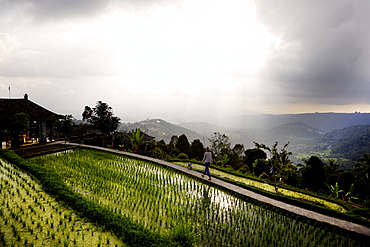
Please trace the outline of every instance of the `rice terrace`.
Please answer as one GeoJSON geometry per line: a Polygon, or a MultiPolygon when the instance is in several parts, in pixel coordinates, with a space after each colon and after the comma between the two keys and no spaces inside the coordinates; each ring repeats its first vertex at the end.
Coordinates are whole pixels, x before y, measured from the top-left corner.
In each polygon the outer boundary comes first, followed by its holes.
{"type": "Polygon", "coordinates": [[[368,236],[318,222],[286,212],[231,192],[197,177],[193,177],[174,169],[149,160],[96,150],[83,148],[32,157],[27,160],[18,157],[13,151],[1,150],[1,165],[0,188],[1,192],[0,231],[1,235],[0,244],[6,246],[367,246],[369,240],[368,236]]]}

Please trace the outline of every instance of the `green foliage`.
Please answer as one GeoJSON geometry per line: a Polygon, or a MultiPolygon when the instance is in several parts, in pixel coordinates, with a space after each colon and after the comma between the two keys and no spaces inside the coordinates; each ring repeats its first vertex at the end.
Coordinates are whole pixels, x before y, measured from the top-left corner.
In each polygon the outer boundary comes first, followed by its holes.
{"type": "Polygon", "coordinates": [[[325,184],[329,189],[331,194],[334,198],[338,199],[340,198],[340,194],[345,192],[343,191],[345,190],[340,190],[339,187],[338,181],[336,184],[335,182],[335,186],[331,185],[325,183],[325,184]]]}
{"type": "Polygon", "coordinates": [[[30,163],[17,156],[14,152],[7,150],[0,150],[0,157],[16,165],[27,172],[31,174],[39,180],[44,190],[51,195],[68,206],[72,208],[91,221],[96,223],[108,230],[115,232],[126,243],[131,246],[165,246],[163,245],[173,246],[173,244],[159,235],[149,231],[139,224],[135,223],[130,219],[122,215],[116,214],[92,201],[91,201],[80,195],[73,192],[70,187],[66,185],[58,175],[44,167],[30,163]]]}
{"type": "Polygon", "coordinates": [[[131,142],[132,147],[132,151],[135,153],[137,152],[140,147],[144,142],[144,133],[143,135],[140,129],[135,129],[137,130],[132,130],[128,135],[129,138],[131,142]]]}
{"type": "MultiPolygon", "coordinates": [[[[123,171],[121,166],[117,167],[122,160],[127,158],[120,156],[113,159],[113,155],[97,152],[95,153],[88,153],[88,157],[96,157],[91,161],[84,164],[83,160],[77,160],[76,156],[64,155],[63,159],[56,157],[60,164],[55,166],[57,172],[63,172],[68,175],[72,173],[65,169],[76,169],[78,175],[87,175],[88,180],[98,178],[105,182],[94,187],[90,186],[86,187],[92,192],[101,187],[110,188],[110,193],[119,184],[116,179],[120,176],[125,176],[135,179],[135,183],[128,183],[137,191],[136,198],[142,193],[153,194],[155,198],[163,198],[165,202],[160,204],[163,212],[163,204],[172,207],[176,205],[184,205],[184,211],[178,210],[171,214],[197,221],[192,227],[177,225],[166,240],[155,234],[153,240],[147,241],[151,232],[147,232],[143,226],[136,229],[135,235],[123,235],[133,239],[127,242],[132,246],[165,246],[176,245],[191,246],[192,233],[203,234],[197,237],[197,246],[238,246],[242,245],[251,246],[272,244],[276,246],[304,245],[307,241],[316,241],[316,245],[357,245],[362,243],[346,238],[342,239],[342,234],[333,231],[319,223],[306,224],[306,220],[293,217],[287,213],[283,213],[271,206],[261,205],[257,207],[249,203],[250,199],[246,198],[240,200],[220,192],[206,185],[199,186],[193,179],[184,184],[189,179],[174,173],[166,174],[161,170],[157,173],[148,171],[155,165],[139,162],[131,163],[124,167],[130,168],[134,173],[123,171]],[[188,201],[176,204],[173,200],[195,195],[197,199],[195,204],[188,201]],[[163,184],[174,184],[175,186],[163,188],[158,186],[163,184]],[[205,189],[201,200],[198,196],[202,194],[198,188],[205,189]],[[207,201],[207,207],[200,207],[203,201],[207,201]],[[273,232],[270,237],[264,237],[266,232],[273,232]],[[79,167],[88,168],[91,173],[84,171],[79,167]],[[147,183],[148,187],[141,187],[142,183],[147,183]],[[165,194],[156,194],[164,190],[165,194]],[[305,240],[301,240],[299,236],[304,236],[305,240]],[[172,242],[176,239],[183,242],[172,242]],[[155,180],[148,180],[152,176],[155,180]],[[265,207],[272,209],[265,211],[265,207]],[[156,174],[165,174],[160,177],[156,174]],[[154,190],[157,186],[160,190],[154,190]],[[115,168],[119,172],[114,172],[115,168]],[[249,229],[253,229],[253,233],[249,229]]],[[[123,220],[111,211],[97,203],[92,203],[91,207],[106,210],[106,214],[102,215],[92,209],[90,217],[99,224],[106,221],[123,220]],[[105,216],[109,219],[99,219],[105,216]]],[[[135,212],[136,218],[139,206],[144,206],[146,214],[151,207],[146,204],[149,199],[146,195],[144,199],[138,199],[130,200],[136,203],[135,212]]],[[[71,177],[67,181],[82,185],[84,180],[71,177]]],[[[162,226],[167,216],[160,216],[159,221],[162,226]]],[[[116,199],[118,194],[124,196],[129,191],[125,193],[113,193],[116,199]]],[[[51,165],[50,159],[44,163],[46,167],[51,165]]],[[[67,180],[67,176],[57,176],[67,180]]],[[[68,190],[72,187],[64,185],[68,190]]],[[[64,190],[63,186],[58,190],[64,190]]],[[[59,200],[65,200],[64,196],[59,200]]],[[[119,233],[123,229],[118,228],[119,233]]],[[[111,201],[108,205],[112,205],[111,201]]]]}
{"type": "Polygon", "coordinates": [[[229,151],[230,150],[230,146],[231,144],[229,140],[229,137],[224,134],[220,134],[219,132],[215,132],[211,137],[209,140],[211,142],[211,146],[210,149],[212,152],[216,160],[218,160],[221,158],[222,154],[229,151]]]}
{"type": "Polygon", "coordinates": [[[257,176],[264,172],[268,172],[268,167],[265,167],[265,163],[264,161],[267,157],[266,153],[262,150],[259,148],[255,148],[253,149],[249,149],[245,150],[244,155],[245,153],[244,159],[244,163],[248,166],[250,171],[257,176]],[[257,170],[256,167],[258,166],[259,163],[259,166],[257,170]],[[255,162],[257,161],[258,163],[255,162]]]}
{"type": "Polygon", "coordinates": [[[175,157],[181,153],[177,148],[176,148],[179,137],[175,135],[174,134],[171,138],[170,142],[167,146],[167,151],[169,156],[175,157]]]}
{"type": "Polygon", "coordinates": [[[223,154],[220,158],[219,163],[220,161],[221,166],[226,166],[227,162],[228,163],[230,159],[228,156],[228,154],[223,154]]]}
{"type": "Polygon", "coordinates": [[[256,148],[260,149],[264,149],[268,151],[269,151],[271,157],[269,159],[270,168],[271,168],[270,172],[272,176],[270,177],[274,180],[275,184],[275,189],[278,193],[278,189],[277,185],[278,179],[281,180],[284,178],[286,182],[290,177],[294,176],[294,173],[297,169],[292,166],[290,166],[290,162],[289,158],[292,154],[293,153],[286,150],[289,144],[289,142],[285,144],[281,150],[279,151],[277,148],[278,142],[274,142],[276,143],[271,148],[264,144],[260,144],[256,142],[254,142],[256,148]]]}
{"type": "MultiPolygon", "coordinates": [[[[144,224],[156,220],[155,226],[150,228],[160,232],[177,225],[183,218],[187,222],[192,222],[191,226],[197,234],[196,246],[223,246],[264,245],[272,243],[276,246],[289,246],[297,244],[297,237],[301,234],[313,236],[322,231],[322,226],[311,227],[298,219],[293,226],[291,215],[278,214],[265,209],[262,205],[254,206],[247,198],[241,199],[202,183],[196,179],[190,178],[171,169],[166,169],[156,164],[123,156],[112,155],[107,153],[79,150],[65,155],[48,157],[35,159],[37,162],[53,169],[70,184],[82,191],[88,191],[92,194],[84,196],[95,196],[100,199],[99,205],[107,205],[112,211],[116,209],[144,224]],[[277,228],[273,242],[258,236],[263,233],[272,231],[271,225],[277,228]],[[133,205],[130,211],[125,210],[129,203],[133,205]],[[276,236],[291,236],[285,240],[276,236]],[[255,229],[256,234],[250,234],[250,229],[255,229]],[[123,186],[123,191],[116,188],[123,186]],[[152,217],[158,214],[152,212],[159,212],[158,217],[152,217]],[[291,231],[292,228],[303,230],[291,231]],[[86,176],[85,180],[80,176],[86,176]],[[118,199],[117,195],[121,195],[118,199]]],[[[167,238],[172,244],[172,239],[182,239],[184,245],[189,242],[188,233],[192,231],[186,227],[176,231],[181,233],[167,238]]],[[[321,239],[317,242],[323,244],[333,242],[334,235],[325,229],[325,239],[321,239]]]]}
{"type": "Polygon", "coordinates": [[[236,144],[232,149],[229,155],[229,159],[228,164],[229,165],[234,169],[237,170],[241,168],[244,165],[243,160],[244,152],[245,152],[243,144],[236,144]]]}
{"type": "Polygon", "coordinates": [[[324,163],[317,157],[312,155],[308,161],[305,160],[306,164],[307,165],[300,170],[304,184],[305,187],[309,189],[317,191],[324,188],[325,183],[326,179],[324,167],[324,163]]]}
{"type": "Polygon", "coordinates": [[[185,134],[181,134],[183,135],[180,135],[175,146],[181,153],[184,153],[188,155],[190,154],[190,145],[188,140],[185,134]]]}
{"type": "Polygon", "coordinates": [[[256,148],[260,149],[264,149],[268,151],[269,151],[270,155],[271,155],[270,160],[272,165],[280,164],[283,166],[289,163],[290,162],[289,157],[290,156],[292,155],[292,152],[289,152],[285,149],[288,147],[289,143],[289,142],[285,144],[283,148],[279,151],[277,149],[278,142],[274,142],[276,143],[271,148],[264,144],[260,144],[256,142],[254,142],[256,148]]]}
{"type": "Polygon", "coordinates": [[[43,191],[37,180],[31,177],[23,171],[10,163],[0,158],[0,221],[6,224],[0,224],[0,236],[5,232],[5,238],[0,242],[0,246],[57,246],[66,238],[66,234],[70,235],[74,241],[75,246],[92,246],[97,242],[98,238],[87,233],[94,231],[101,236],[112,236],[112,243],[123,245],[123,242],[109,232],[79,216],[72,210],[60,203],[43,191]],[[3,187],[7,189],[1,191],[3,187]],[[83,234],[87,234],[86,238],[83,234]]]}
{"type": "Polygon", "coordinates": [[[95,107],[93,108],[88,107],[90,106],[85,106],[84,112],[82,113],[83,119],[88,121],[94,129],[98,130],[105,134],[110,134],[117,130],[118,127],[120,122],[120,118],[113,115],[113,109],[108,104],[101,101],[98,101],[95,107]]]}
{"type": "Polygon", "coordinates": [[[176,148],[177,143],[179,138],[177,135],[173,135],[171,138],[169,145],[169,146],[173,146],[171,147],[176,148]]]}
{"type": "Polygon", "coordinates": [[[182,246],[186,247],[190,247],[193,246],[196,241],[196,237],[191,225],[192,224],[183,221],[179,221],[171,230],[169,237],[173,241],[178,243],[182,246]]]}
{"type": "Polygon", "coordinates": [[[29,129],[30,119],[29,121],[29,116],[25,113],[16,113],[14,116],[13,121],[12,121],[10,126],[9,127],[11,135],[12,140],[11,143],[12,148],[14,148],[15,149],[20,147],[22,143],[19,137],[19,135],[22,135],[25,130],[29,129]]]}
{"type": "Polygon", "coordinates": [[[246,165],[244,165],[239,169],[236,171],[239,172],[243,174],[250,173],[249,167],[246,165]]]}
{"type": "Polygon", "coordinates": [[[24,131],[28,129],[29,129],[30,121],[28,114],[24,113],[17,113],[14,115],[14,119],[12,123],[11,128],[17,135],[22,133],[24,131]]]}
{"type": "Polygon", "coordinates": [[[154,157],[157,158],[164,160],[166,160],[168,155],[167,147],[166,143],[162,140],[158,142],[157,142],[156,146],[154,150],[154,157]]]}
{"type": "Polygon", "coordinates": [[[55,126],[59,132],[63,134],[65,138],[65,141],[67,141],[67,138],[72,134],[73,130],[73,121],[74,119],[72,115],[65,115],[63,119],[58,120],[55,122],[55,126]]]}
{"type": "Polygon", "coordinates": [[[362,187],[361,190],[362,194],[363,194],[365,199],[370,199],[370,154],[363,154],[363,156],[357,160],[357,164],[356,162],[354,169],[354,172],[356,176],[357,183],[362,187]]]}
{"type": "Polygon", "coordinates": [[[359,199],[360,198],[353,196],[355,195],[354,190],[355,192],[355,185],[356,184],[352,183],[349,189],[345,195],[345,199],[347,199],[349,201],[358,201],[359,199]]]}
{"type": "Polygon", "coordinates": [[[361,158],[358,159],[356,164],[355,167],[354,171],[358,176],[362,176],[369,180],[370,180],[370,154],[363,154],[361,158]]]}
{"type": "Polygon", "coordinates": [[[331,153],[336,156],[352,160],[352,161],[356,161],[361,155],[366,153],[370,153],[370,125],[355,125],[344,129],[338,130],[333,131],[325,135],[323,141],[326,141],[332,144],[331,153]]]}
{"type": "Polygon", "coordinates": [[[177,159],[181,159],[182,160],[187,159],[185,160],[189,159],[188,155],[184,153],[180,153],[177,157],[177,159]]]}
{"type": "MultiPolygon", "coordinates": [[[[327,215],[343,219],[363,225],[370,226],[370,224],[367,220],[361,217],[370,218],[370,210],[365,208],[360,207],[357,205],[354,207],[350,207],[344,202],[333,198],[333,199],[328,198],[326,195],[307,190],[304,190],[287,185],[283,184],[279,184],[279,187],[282,188],[299,193],[305,194],[325,200],[329,201],[333,203],[339,204],[351,213],[346,214],[340,213],[336,211],[327,208],[320,204],[314,204],[309,201],[301,200],[298,198],[293,198],[290,196],[286,196],[281,193],[273,193],[260,188],[252,186],[248,186],[246,182],[240,182],[227,178],[227,175],[223,175],[221,176],[217,176],[220,179],[247,189],[255,192],[281,201],[317,212],[327,215]]],[[[217,167],[216,169],[223,172],[256,181],[260,182],[262,184],[269,183],[267,184],[274,185],[271,182],[257,178],[253,176],[246,174],[241,174],[238,170],[237,172],[233,170],[227,168],[217,167]]]]}
{"type": "Polygon", "coordinates": [[[204,152],[204,147],[200,140],[198,139],[196,139],[191,143],[190,148],[190,158],[192,158],[192,159],[196,158],[200,160],[202,159],[204,152]]]}

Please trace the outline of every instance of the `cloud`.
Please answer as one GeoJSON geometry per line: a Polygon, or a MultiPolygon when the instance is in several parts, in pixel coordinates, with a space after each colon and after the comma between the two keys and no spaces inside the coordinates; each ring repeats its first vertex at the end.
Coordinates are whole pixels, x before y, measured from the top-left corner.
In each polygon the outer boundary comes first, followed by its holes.
{"type": "Polygon", "coordinates": [[[176,0],[172,1],[168,0],[92,0],[25,0],[1,0],[0,5],[2,8],[0,12],[12,11],[16,13],[15,17],[22,17],[27,18],[38,24],[45,22],[51,22],[63,20],[70,20],[68,21],[76,20],[87,19],[102,15],[110,11],[115,8],[119,8],[139,14],[144,14],[152,8],[159,5],[176,5],[182,0],[176,0]]]}
{"type": "Polygon", "coordinates": [[[21,43],[15,36],[5,33],[0,33],[0,75],[10,77],[46,77],[71,78],[87,76],[113,76],[117,74],[117,68],[114,64],[114,60],[109,57],[111,54],[106,52],[102,47],[87,42],[83,45],[63,44],[45,44],[44,42],[38,43],[21,43]]]}
{"type": "Polygon", "coordinates": [[[347,104],[352,103],[370,103],[368,83],[370,76],[366,65],[370,63],[370,34],[366,30],[370,23],[370,17],[367,13],[370,9],[370,2],[361,0],[351,1],[342,0],[338,1],[293,1],[289,0],[277,1],[262,0],[258,2],[258,18],[272,33],[280,38],[279,44],[271,49],[270,54],[267,59],[263,75],[281,87],[286,89],[294,99],[293,102],[302,102],[313,101],[317,103],[347,104]]]}
{"type": "MultiPolygon", "coordinates": [[[[239,0],[226,1],[220,0],[52,0],[0,0],[0,86],[3,97],[8,95],[7,88],[10,83],[14,97],[28,93],[30,98],[59,112],[70,112],[79,116],[84,105],[94,105],[97,100],[102,100],[113,106],[119,116],[140,114],[145,117],[158,117],[162,115],[205,116],[240,114],[252,111],[284,112],[283,103],[308,107],[313,104],[340,105],[369,103],[369,78],[370,50],[368,2],[359,0],[318,1],[268,0],[251,1],[239,0]]],[[[300,108],[292,106],[285,111],[300,108]]]]}

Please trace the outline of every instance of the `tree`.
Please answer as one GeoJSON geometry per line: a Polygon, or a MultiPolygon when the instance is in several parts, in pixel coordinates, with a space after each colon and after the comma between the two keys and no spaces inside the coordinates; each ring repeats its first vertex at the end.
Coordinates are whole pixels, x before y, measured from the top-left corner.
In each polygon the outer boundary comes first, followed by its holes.
{"type": "Polygon", "coordinates": [[[337,161],[334,159],[329,159],[328,162],[329,162],[328,165],[325,166],[326,172],[327,172],[327,176],[328,176],[335,173],[338,168],[339,168],[339,164],[335,162],[337,161]]]}
{"type": "MultiPolygon", "coordinates": [[[[256,160],[265,160],[267,157],[267,155],[262,149],[258,148],[252,148],[254,149],[249,149],[245,150],[244,154],[244,158],[243,160],[245,164],[250,168],[248,169],[254,173],[254,169],[255,165],[252,164],[254,164],[256,160]]],[[[261,171],[261,173],[264,172],[269,172],[267,171],[261,171]]],[[[256,174],[257,176],[260,174],[256,174]]]]}
{"type": "Polygon", "coordinates": [[[357,161],[357,162],[354,167],[354,172],[356,176],[356,182],[361,186],[355,186],[360,190],[362,195],[363,193],[368,199],[370,196],[370,154],[363,154],[357,161]]]}
{"type": "Polygon", "coordinates": [[[85,107],[83,114],[82,112],[83,120],[87,120],[91,126],[95,129],[100,131],[104,134],[109,135],[116,131],[118,127],[120,122],[120,118],[113,115],[113,109],[108,104],[101,101],[98,101],[95,107],[93,108],[88,107],[90,106],[85,106],[85,107]]]}
{"type": "Polygon", "coordinates": [[[270,171],[270,167],[269,162],[263,159],[256,159],[252,165],[251,166],[250,170],[255,176],[259,177],[263,174],[268,174],[270,171]]]}
{"type": "Polygon", "coordinates": [[[255,146],[259,149],[261,148],[269,151],[270,155],[271,156],[269,160],[270,164],[270,172],[273,178],[274,178],[275,185],[275,189],[277,192],[277,180],[278,176],[281,180],[283,175],[282,170],[286,174],[288,173],[289,167],[286,165],[290,164],[289,156],[291,156],[293,152],[288,152],[286,149],[289,144],[289,142],[283,146],[283,147],[279,152],[277,148],[278,142],[274,142],[276,143],[271,148],[264,144],[260,144],[256,142],[254,142],[255,146]]]}
{"type": "Polygon", "coordinates": [[[143,135],[140,129],[135,129],[137,130],[132,130],[130,134],[128,136],[131,142],[132,150],[132,152],[136,153],[139,149],[141,144],[142,145],[144,142],[144,133],[143,135]]]}
{"type": "Polygon", "coordinates": [[[157,143],[157,147],[155,147],[154,152],[155,158],[164,159],[168,158],[167,157],[167,153],[166,152],[167,146],[163,140],[161,140],[161,141],[157,143]]]}
{"type": "Polygon", "coordinates": [[[361,158],[358,159],[356,165],[355,163],[355,167],[354,171],[357,175],[358,176],[362,176],[366,178],[368,181],[370,178],[370,154],[363,154],[361,158]]]}
{"type": "Polygon", "coordinates": [[[74,119],[72,115],[65,115],[65,117],[63,119],[57,120],[56,125],[57,129],[63,134],[65,139],[65,143],[67,142],[68,136],[69,138],[72,133],[73,129],[73,119],[74,119]]]}
{"type": "Polygon", "coordinates": [[[325,175],[324,164],[319,158],[315,156],[311,156],[309,160],[303,160],[306,164],[306,166],[301,169],[302,177],[304,184],[305,187],[310,189],[313,190],[317,191],[320,189],[324,188],[326,177],[325,175]]]}
{"type": "Polygon", "coordinates": [[[180,153],[183,153],[189,156],[190,152],[190,145],[188,140],[185,134],[181,134],[183,135],[180,135],[176,144],[176,148],[178,149],[180,153]]]}
{"type": "Polygon", "coordinates": [[[172,146],[174,147],[172,148],[175,148],[177,144],[179,137],[177,135],[173,135],[171,138],[169,145],[172,146]]]}
{"type": "Polygon", "coordinates": [[[177,135],[173,135],[171,138],[170,142],[167,147],[168,147],[168,154],[174,157],[177,157],[180,153],[180,152],[176,147],[179,137],[177,135]]]}
{"type": "Polygon", "coordinates": [[[230,157],[229,164],[232,168],[236,170],[240,169],[243,165],[243,158],[245,150],[244,149],[244,145],[242,144],[237,144],[233,147],[235,148],[232,148],[230,157]]]}
{"type": "Polygon", "coordinates": [[[219,132],[215,132],[211,137],[209,140],[211,143],[211,148],[210,148],[215,157],[216,160],[220,160],[222,155],[224,154],[228,154],[230,151],[230,146],[229,137],[228,137],[224,134],[221,135],[219,132]]]}
{"type": "Polygon", "coordinates": [[[200,140],[198,139],[196,139],[191,143],[190,148],[190,158],[195,159],[201,160],[203,158],[204,152],[204,147],[200,140]]]}
{"type": "Polygon", "coordinates": [[[29,129],[30,120],[28,115],[25,113],[16,113],[14,116],[14,120],[13,120],[11,125],[12,139],[12,144],[11,142],[12,148],[18,148],[21,146],[21,142],[19,138],[19,136],[23,134],[23,132],[29,129]]]}
{"type": "Polygon", "coordinates": [[[327,172],[326,179],[328,184],[331,185],[335,185],[336,181],[339,184],[340,188],[346,191],[348,191],[349,190],[351,185],[355,182],[355,177],[353,172],[351,171],[339,171],[335,173],[332,173],[327,171],[328,167],[326,167],[326,174],[327,172]]]}
{"type": "Polygon", "coordinates": [[[298,171],[298,167],[295,165],[291,163],[285,164],[287,165],[282,166],[279,172],[280,179],[285,183],[293,186],[296,187],[298,186],[301,179],[300,173],[298,171]]]}
{"type": "Polygon", "coordinates": [[[264,144],[260,144],[256,142],[254,142],[255,146],[259,149],[261,148],[269,151],[271,156],[270,159],[271,160],[273,161],[273,165],[275,164],[279,164],[279,163],[283,166],[289,163],[290,163],[289,156],[293,155],[292,154],[292,152],[288,152],[286,149],[290,142],[286,143],[280,151],[280,153],[277,149],[278,142],[274,142],[276,143],[272,146],[272,148],[269,147],[264,144]]]}
{"type": "Polygon", "coordinates": [[[222,156],[221,154],[220,160],[219,160],[222,167],[226,166],[226,165],[229,161],[230,159],[228,155],[229,154],[223,154],[222,156]]]}

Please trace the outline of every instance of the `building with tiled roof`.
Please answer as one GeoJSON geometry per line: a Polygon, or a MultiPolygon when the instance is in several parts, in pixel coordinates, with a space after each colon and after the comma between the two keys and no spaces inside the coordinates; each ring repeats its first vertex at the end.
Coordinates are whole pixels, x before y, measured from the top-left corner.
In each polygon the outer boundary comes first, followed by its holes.
{"type": "Polygon", "coordinates": [[[15,114],[19,113],[23,113],[28,115],[30,122],[30,128],[29,133],[32,133],[33,137],[38,139],[41,141],[45,141],[47,137],[52,138],[52,123],[56,120],[64,118],[64,116],[53,112],[29,100],[26,93],[23,98],[10,98],[8,99],[4,98],[0,99],[0,131],[9,130],[11,129],[15,114]]]}

